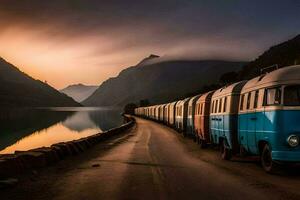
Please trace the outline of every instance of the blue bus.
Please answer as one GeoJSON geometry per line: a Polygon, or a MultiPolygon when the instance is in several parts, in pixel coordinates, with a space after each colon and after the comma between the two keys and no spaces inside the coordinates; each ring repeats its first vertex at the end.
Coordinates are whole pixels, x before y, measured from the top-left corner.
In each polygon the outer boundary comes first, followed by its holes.
{"type": "Polygon", "coordinates": [[[198,95],[191,98],[188,103],[188,110],[187,119],[186,132],[187,136],[191,137],[195,139],[196,138],[195,131],[194,123],[195,117],[195,108],[197,100],[199,99],[201,95],[198,95]]]}
{"type": "Polygon", "coordinates": [[[210,114],[210,119],[209,117],[210,125],[210,134],[212,143],[220,146],[221,155],[223,159],[227,160],[231,159],[232,153],[237,153],[238,145],[237,141],[238,117],[237,119],[238,113],[238,107],[240,95],[243,86],[245,85],[246,81],[240,81],[242,82],[235,83],[226,87],[224,87],[215,91],[211,99],[210,114]]]}
{"type": "Polygon", "coordinates": [[[188,103],[190,98],[186,98],[186,99],[178,101],[175,108],[176,109],[175,114],[175,129],[181,133],[185,136],[186,126],[187,117],[188,111],[188,103]]]}
{"type": "Polygon", "coordinates": [[[241,96],[239,105],[238,126],[238,140],[241,152],[254,155],[260,155],[262,165],[265,171],[269,172],[273,172],[277,170],[280,163],[285,162],[300,162],[300,148],[299,144],[300,130],[300,65],[282,68],[272,72],[253,79],[247,82],[241,92],[241,96]]]}

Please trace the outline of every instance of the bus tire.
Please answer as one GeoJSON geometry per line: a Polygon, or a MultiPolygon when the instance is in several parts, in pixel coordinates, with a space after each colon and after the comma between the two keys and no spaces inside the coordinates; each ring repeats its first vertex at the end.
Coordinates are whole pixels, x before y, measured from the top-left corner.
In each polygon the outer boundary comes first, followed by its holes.
{"type": "Polygon", "coordinates": [[[280,165],[272,160],[271,147],[267,144],[266,143],[261,154],[261,163],[264,170],[268,173],[269,173],[273,174],[278,172],[280,168],[280,165]]]}
{"type": "Polygon", "coordinates": [[[222,140],[220,150],[221,154],[221,158],[224,160],[230,160],[232,156],[232,150],[226,147],[225,142],[225,140],[222,140]]]}
{"type": "Polygon", "coordinates": [[[193,136],[193,140],[196,144],[197,140],[197,137],[195,136],[193,136]]]}
{"type": "Polygon", "coordinates": [[[201,149],[205,149],[207,146],[207,145],[206,141],[201,139],[200,142],[200,147],[201,149]]]}

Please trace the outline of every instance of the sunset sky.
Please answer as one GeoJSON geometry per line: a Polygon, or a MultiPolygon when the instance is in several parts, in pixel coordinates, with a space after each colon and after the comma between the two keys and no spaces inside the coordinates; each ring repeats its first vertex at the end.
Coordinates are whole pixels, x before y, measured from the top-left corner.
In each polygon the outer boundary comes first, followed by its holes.
{"type": "Polygon", "coordinates": [[[0,56],[19,67],[23,71],[35,78],[46,81],[51,85],[60,89],[70,84],[81,83],[98,85],[109,77],[116,76],[122,69],[135,64],[145,57],[151,54],[157,54],[163,56],[167,59],[178,58],[228,59],[233,60],[249,60],[253,59],[269,47],[300,34],[300,1],[294,0],[204,0],[112,0],[0,0],[0,56]]]}

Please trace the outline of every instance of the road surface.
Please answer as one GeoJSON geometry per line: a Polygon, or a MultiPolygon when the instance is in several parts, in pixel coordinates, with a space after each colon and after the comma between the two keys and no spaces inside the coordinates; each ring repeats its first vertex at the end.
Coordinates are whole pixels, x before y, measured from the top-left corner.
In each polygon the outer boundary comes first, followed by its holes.
{"type": "Polygon", "coordinates": [[[231,161],[222,161],[217,151],[210,148],[203,151],[189,139],[185,138],[170,128],[154,122],[137,118],[137,125],[131,130],[116,138],[111,139],[96,146],[81,155],[69,158],[55,165],[33,173],[20,178],[19,184],[12,188],[0,190],[1,199],[45,199],[68,200],[121,199],[239,199],[253,199],[300,199],[300,177],[299,168],[282,172],[280,175],[269,175],[264,172],[255,159],[243,159],[235,158],[231,161]]]}

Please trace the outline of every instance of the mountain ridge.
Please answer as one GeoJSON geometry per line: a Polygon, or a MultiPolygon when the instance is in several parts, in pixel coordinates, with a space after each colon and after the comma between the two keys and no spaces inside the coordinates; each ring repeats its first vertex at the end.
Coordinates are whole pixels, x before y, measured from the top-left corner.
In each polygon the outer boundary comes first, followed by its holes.
{"type": "Polygon", "coordinates": [[[85,85],[81,83],[77,84],[74,84],[70,85],[65,88],[59,91],[71,97],[76,101],[80,103],[81,102],[91,95],[98,87],[99,86],[91,85],[85,85]]]}
{"type": "Polygon", "coordinates": [[[63,106],[82,106],[71,98],[66,95],[61,93],[54,88],[47,84],[39,80],[33,78],[2,58],[0,58],[0,107],[40,107],[63,106]]]}
{"type": "Polygon", "coordinates": [[[254,60],[245,65],[241,71],[240,70],[239,77],[241,79],[250,79],[260,75],[260,70],[266,67],[268,67],[274,65],[278,65],[279,68],[296,64],[300,64],[300,34],[299,34],[294,37],[284,42],[272,46],[264,52],[254,60]]]}
{"type": "Polygon", "coordinates": [[[87,106],[123,106],[129,102],[137,102],[143,99],[151,99],[151,103],[161,103],[185,96],[186,94],[202,87],[207,84],[211,84],[219,78],[219,77],[215,75],[217,71],[225,73],[227,72],[239,70],[246,62],[237,62],[217,60],[171,60],[167,61],[156,62],[149,64],[132,66],[121,71],[118,76],[104,81],[94,93],[82,103],[87,106]],[[206,77],[199,80],[200,75],[205,73],[206,77]]]}

